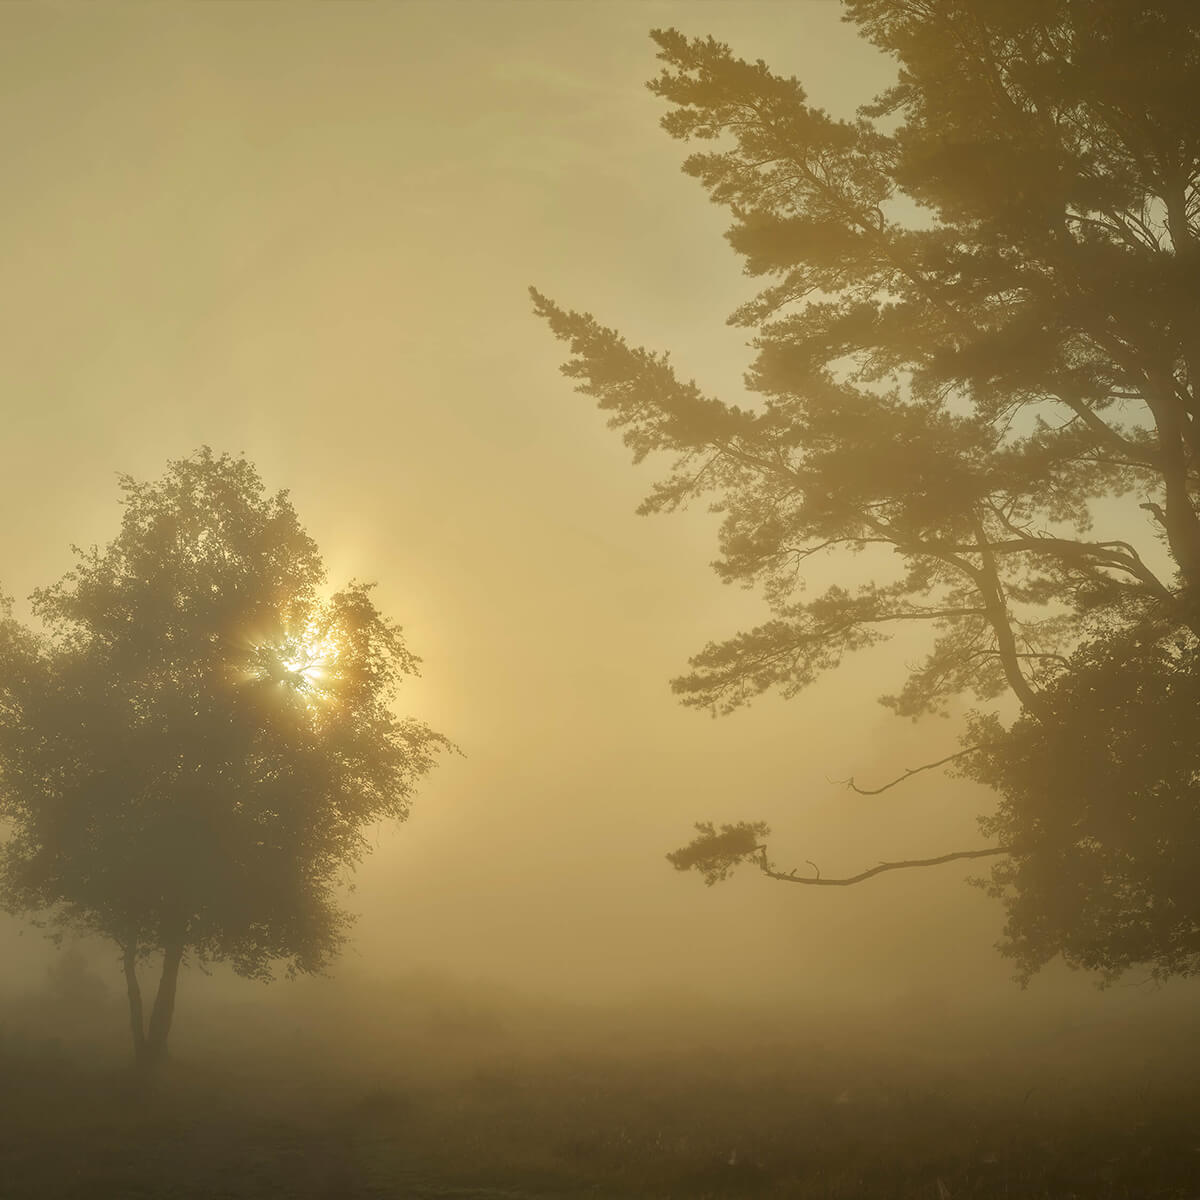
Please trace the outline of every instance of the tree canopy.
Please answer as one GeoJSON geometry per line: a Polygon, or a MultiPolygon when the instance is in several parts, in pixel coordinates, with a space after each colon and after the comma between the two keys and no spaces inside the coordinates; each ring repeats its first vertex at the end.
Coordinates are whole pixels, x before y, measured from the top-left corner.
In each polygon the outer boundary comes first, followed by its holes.
{"type": "Polygon", "coordinates": [[[1083,646],[1050,690],[1048,712],[1039,719],[1027,713],[1005,731],[993,715],[974,717],[970,736],[981,749],[961,761],[960,774],[996,789],[1001,799],[997,810],[980,823],[1013,853],[994,866],[988,890],[1003,901],[1007,917],[1001,951],[1014,960],[1024,981],[1059,953],[1071,965],[1097,971],[1108,981],[1137,965],[1159,978],[1200,973],[1200,871],[1196,870],[1200,835],[1200,741],[1196,737],[1200,697],[1200,649],[1193,638],[1147,639],[1141,630],[1083,646]]]}
{"type": "MultiPolygon", "coordinates": [[[[1028,728],[1050,729],[1082,644],[1193,643],[1200,630],[1200,391],[1200,125],[1200,13],[1178,0],[846,0],[845,19],[898,63],[898,82],[843,121],[810,104],[801,84],[712,40],[654,31],[663,70],[648,86],[670,106],[662,125],[674,139],[701,144],[683,166],[733,218],[726,237],[762,288],[728,319],[752,333],[747,405],[728,404],[677,374],[667,355],[630,346],[617,332],[534,291],[535,308],[572,353],[563,369],[608,415],[637,458],[665,450],[675,466],[642,503],[641,512],[665,512],[704,497],[722,514],[717,575],[761,591],[770,614],[760,625],[703,647],[672,686],[685,705],[728,712],[773,688],[790,697],[856,652],[908,628],[930,631],[925,656],[882,702],[908,718],[943,710],[960,695],[985,703],[1012,694],[1028,728]],[[807,595],[802,586],[815,561],[863,554],[874,580],[807,595]]],[[[709,824],[674,860],[716,879],[743,860],[781,878],[816,881],[777,870],[766,855],[763,826],[745,821],[718,831],[709,824]]],[[[998,867],[997,888],[1025,890],[1010,861],[998,867]]],[[[1003,761],[1006,732],[989,724],[988,736],[1003,761]]],[[[1179,776],[1181,803],[1196,805],[1195,785],[1179,776]]],[[[974,851],[890,866],[908,866],[985,853],[974,851]]]]}
{"type": "Polygon", "coordinates": [[[416,785],[447,741],[416,720],[398,718],[391,709],[399,683],[418,668],[397,627],[374,607],[369,585],[352,584],[326,597],[323,561],[284,492],[268,495],[250,462],[205,450],[173,463],[157,482],[121,478],[124,511],[120,534],[105,547],[77,551],[77,564],[59,582],[34,593],[31,607],[42,628],[26,628],[8,612],[0,627],[0,813],[13,830],[0,859],[2,894],[9,911],[41,912],[52,923],[104,935],[123,949],[136,1048],[142,1055],[161,1056],[170,1022],[178,966],[185,956],[229,963],[243,976],[268,979],[276,963],[293,973],[326,967],[344,940],[350,918],[338,902],[338,882],[368,849],[364,830],[376,821],[405,819],[416,785]],[[163,977],[148,1030],[143,1028],[136,964],[155,951],[163,953],[163,977]]]}

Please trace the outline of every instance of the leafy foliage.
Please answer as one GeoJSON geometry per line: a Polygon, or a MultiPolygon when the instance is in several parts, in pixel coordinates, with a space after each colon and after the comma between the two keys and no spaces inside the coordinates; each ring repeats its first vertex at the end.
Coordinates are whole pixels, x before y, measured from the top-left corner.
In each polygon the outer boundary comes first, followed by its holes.
{"type": "Polygon", "coordinates": [[[1015,960],[1023,981],[1059,953],[1071,965],[1099,971],[1110,980],[1136,965],[1146,965],[1159,978],[1200,973],[1200,879],[1196,867],[1196,848],[1200,843],[1200,745],[1196,736],[1200,697],[1200,644],[1191,636],[1147,642],[1131,634],[1083,646],[1049,694],[1047,710],[1040,720],[1026,715],[1005,732],[993,717],[976,717],[972,733],[984,748],[963,761],[960,774],[996,789],[1001,798],[997,813],[981,821],[985,832],[1013,848],[1013,853],[993,867],[988,889],[1003,900],[1008,914],[1002,951],[1015,960]]]}
{"type": "Polygon", "coordinates": [[[405,819],[414,788],[446,741],[417,721],[397,718],[390,709],[399,683],[418,666],[396,626],[375,609],[368,585],[354,584],[323,600],[325,572],[315,544],[301,527],[286,493],[268,495],[250,463],[206,450],[171,464],[162,479],[147,484],[124,477],[122,530],[107,547],[78,551],[78,564],[58,583],[34,593],[33,608],[46,632],[30,631],[8,614],[0,627],[0,813],[14,828],[1,860],[4,901],[11,910],[48,912],[53,921],[108,936],[134,957],[173,946],[202,960],[227,961],[242,975],[267,979],[275,963],[307,973],[325,967],[344,939],[349,917],[337,903],[337,883],[368,849],[363,830],[376,821],[405,819]]]}

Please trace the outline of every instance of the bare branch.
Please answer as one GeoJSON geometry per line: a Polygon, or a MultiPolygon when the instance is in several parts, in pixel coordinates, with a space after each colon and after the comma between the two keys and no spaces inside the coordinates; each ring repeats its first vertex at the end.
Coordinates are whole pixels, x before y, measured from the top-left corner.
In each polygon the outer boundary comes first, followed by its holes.
{"type": "Polygon", "coordinates": [[[906,770],[901,775],[880,787],[872,789],[859,787],[852,777],[842,782],[852,790],[861,795],[878,795],[904,782],[909,778],[920,773],[937,768],[984,748],[982,745],[975,745],[954,753],[939,760],[906,770]]]}
{"type": "Polygon", "coordinates": [[[844,878],[822,878],[818,870],[815,877],[800,876],[794,872],[786,873],[775,869],[766,858],[766,847],[759,847],[757,863],[763,874],[775,880],[817,886],[850,886],[885,872],[901,869],[937,866],[951,861],[1009,854],[1013,852],[1011,847],[1002,846],[955,852],[927,859],[907,860],[882,863],[856,875],[844,878]]]}

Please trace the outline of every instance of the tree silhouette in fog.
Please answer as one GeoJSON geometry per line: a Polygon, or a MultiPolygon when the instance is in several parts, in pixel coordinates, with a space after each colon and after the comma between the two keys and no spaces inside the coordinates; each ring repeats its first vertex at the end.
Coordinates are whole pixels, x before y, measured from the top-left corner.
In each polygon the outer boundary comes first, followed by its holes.
{"type": "Polygon", "coordinates": [[[1039,719],[1026,714],[1004,732],[993,715],[974,717],[972,735],[982,748],[963,762],[962,774],[998,789],[999,809],[983,822],[986,831],[1013,846],[1029,847],[995,866],[989,889],[1004,902],[1007,914],[1002,950],[1016,961],[1023,981],[1059,953],[1069,964],[1101,972],[1110,981],[1134,965],[1148,966],[1156,978],[1200,973],[1200,745],[1196,720],[1200,709],[1200,647],[1188,635],[1156,639],[1136,629],[1081,648],[1049,691],[1050,711],[1039,719]]]}
{"type": "Polygon", "coordinates": [[[382,819],[405,820],[415,786],[447,741],[417,721],[397,718],[390,708],[400,682],[418,667],[397,626],[377,611],[367,585],[353,584],[324,599],[325,566],[284,492],[268,495],[250,462],[206,450],[170,464],[163,478],[146,484],[124,476],[122,530],[107,547],[76,551],[78,562],[58,583],[34,593],[31,604],[43,630],[25,628],[8,613],[0,627],[0,809],[13,831],[0,859],[4,899],[9,910],[43,912],[53,927],[71,926],[111,938],[121,949],[138,1061],[151,1064],[165,1054],[181,962],[228,962],[242,976],[267,980],[278,963],[290,973],[320,971],[344,942],[350,918],[337,902],[338,881],[366,853],[365,827],[382,819]],[[144,1013],[136,967],[151,956],[161,956],[161,975],[150,1013],[144,1013]]]}
{"type": "MultiPolygon", "coordinates": [[[[759,626],[705,646],[672,686],[684,704],[727,713],[773,688],[791,697],[852,654],[905,629],[926,631],[925,656],[882,702],[906,718],[944,710],[954,697],[1016,698],[1024,715],[1010,735],[997,723],[979,724],[953,760],[990,762],[975,773],[1015,795],[1005,756],[1021,757],[1032,729],[1054,746],[1084,644],[1111,661],[1133,636],[1140,645],[1177,644],[1170,671],[1189,672],[1200,621],[1200,519],[1196,507],[1200,450],[1200,189],[1200,9],[1177,0],[847,0],[846,19],[899,64],[899,81],[846,122],[810,105],[800,82],[738,58],[722,43],[655,31],[663,71],[648,86],[671,106],[662,123],[672,137],[709,144],[683,166],[733,218],[726,238],[764,288],[729,319],[753,332],[752,407],[728,405],[677,375],[666,355],[629,346],[616,332],[533,291],[536,308],[572,352],[564,370],[610,417],[637,458],[666,450],[676,465],[640,506],[643,513],[667,512],[704,496],[721,512],[719,577],[761,590],[770,614],[759,626]],[[872,582],[804,594],[805,576],[851,556],[872,582]]],[[[843,881],[779,869],[768,857],[763,824],[700,825],[698,838],[671,858],[714,881],[747,860],[779,880],[838,885],[891,869],[986,855],[987,848],[885,865],[843,881]]],[[[1061,848],[1034,822],[999,818],[986,828],[1003,836],[994,886],[1021,906],[1052,902],[1030,882],[1061,848]]],[[[1167,773],[1183,807],[1197,805],[1194,783],[1167,773]]],[[[1146,793],[1135,788],[1118,799],[1135,812],[1146,793]]],[[[1100,727],[1126,710],[1091,711],[1100,727]]]]}

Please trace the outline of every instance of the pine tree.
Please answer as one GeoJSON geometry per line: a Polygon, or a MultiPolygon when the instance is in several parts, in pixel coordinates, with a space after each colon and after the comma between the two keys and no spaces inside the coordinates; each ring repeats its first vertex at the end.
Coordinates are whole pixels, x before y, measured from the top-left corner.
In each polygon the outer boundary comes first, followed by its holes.
{"type": "MultiPolygon", "coordinates": [[[[670,106],[662,124],[673,138],[702,145],[683,166],[732,217],[726,238],[762,287],[729,321],[752,332],[747,402],[728,404],[679,376],[666,355],[632,347],[615,331],[534,291],[535,308],[572,353],[563,369],[610,417],[637,458],[667,451],[675,465],[640,508],[662,513],[705,497],[721,514],[719,577],[760,589],[770,614],[760,625],[703,647],[672,686],[684,704],[726,712],[773,688],[790,697],[855,652],[905,630],[929,630],[926,654],[884,703],[909,718],[944,709],[951,699],[1014,696],[1030,721],[1050,720],[1077,648],[1136,631],[1149,642],[1200,634],[1200,275],[1196,242],[1200,223],[1200,12],[1177,0],[847,0],[846,19],[899,64],[898,83],[842,121],[811,105],[801,84],[712,40],[654,31],[663,70],[648,86],[670,106]],[[873,582],[802,594],[804,575],[815,561],[854,555],[870,564],[873,582]]],[[[838,884],[778,870],[767,856],[762,824],[743,822],[717,830],[710,824],[672,860],[716,879],[749,860],[778,879],[838,884]]],[[[883,868],[1014,851],[1008,844],[883,868]]]]}

